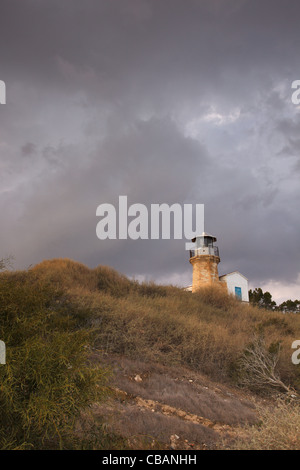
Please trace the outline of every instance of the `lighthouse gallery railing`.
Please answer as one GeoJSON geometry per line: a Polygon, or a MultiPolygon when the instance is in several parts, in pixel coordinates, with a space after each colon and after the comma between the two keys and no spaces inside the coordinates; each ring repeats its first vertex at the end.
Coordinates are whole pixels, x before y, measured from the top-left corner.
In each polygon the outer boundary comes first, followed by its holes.
{"type": "Polygon", "coordinates": [[[212,247],[204,247],[203,250],[203,252],[201,248],[194,250],[190,250],[190,258],[191,258],[198,255],[200,256],[203,255],[211,255],[219,257],[219,248],[215,246],[212,247]]]}

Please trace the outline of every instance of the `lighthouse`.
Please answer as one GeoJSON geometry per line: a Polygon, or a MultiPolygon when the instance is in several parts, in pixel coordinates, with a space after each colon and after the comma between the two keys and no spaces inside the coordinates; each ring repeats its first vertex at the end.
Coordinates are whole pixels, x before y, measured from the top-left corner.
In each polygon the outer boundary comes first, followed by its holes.
{"type": "Polygon", "coordinates": [[[218,269],[218,265],[220,262],[219,250],[215,243],[217,239],[216,237],[205,232],[203,232],[201,236],[197,236],[191,240],[194,244],[194,250],[190,250],[190,258],[189,260],[193,267],[193,278],[192,285],[185,289],[194,292],[198,291],[203,287],[212,286],[221,288],[226,292],[233,295],[242,302],[249,302],[248,287],[248,279],[238,271],[234,271],[230,273],[219,276],[218,269]]]}
{"type": "Polygon", "coordinates": [[[191,240],[195,243],[195,249],[190,251],[190,260],[189,260],[193,267],[193,275],[192,292],[195,292],[202,287],[214,285],[222,285],[219,279],[218,269],[218,265],[220,261],[219,248],[213,244],[217,241],[216,237],[205,232],[201,235],[196,237],[191,240]]]}

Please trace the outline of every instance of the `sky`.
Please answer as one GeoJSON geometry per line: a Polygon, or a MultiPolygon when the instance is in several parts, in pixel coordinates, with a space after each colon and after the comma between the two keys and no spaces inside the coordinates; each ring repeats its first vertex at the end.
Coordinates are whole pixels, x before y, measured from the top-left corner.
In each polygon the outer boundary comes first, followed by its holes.
{"type": "Polygon", "coordinates": [[[300,79],[300,4],[298,0],[109,0],[0,0],[0,79],[6,83],[6,104],[0,104],[0,257],[14,256],[14,269],[25,269],[46,259],[70,258],[91,267],[108,265],[128,276],[141,280],[185,286],[192,283],[192,270],[184,240],[100,240],[96,235],[96,209],[100,204],[109,203],[118,208],[118,196],[127,195],[129,205],[139,203],[149,208],[153,204],[205,204],[205,230],[217,237],[221,260],[219,275],[238,270],[248,278],[250,288],[260,287],[271,292],[275,301],[300,298],[300,106],[292,102],[292,82],[300,79]]]}

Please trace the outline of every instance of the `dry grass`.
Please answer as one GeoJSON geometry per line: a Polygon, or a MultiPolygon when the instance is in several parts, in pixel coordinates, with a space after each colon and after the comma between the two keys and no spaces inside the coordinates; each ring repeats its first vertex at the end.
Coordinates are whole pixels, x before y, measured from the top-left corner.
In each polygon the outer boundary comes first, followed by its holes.
{"type": "Polygon", "coordinates": [[[236,429],[240,436],[228,447],[225,442],[224,446],[233,450],[300,450],[300,403],[296,403],[279,400],[275,406],[269,407],[258,406],[260,421],[258,424],[236,429]]]}
{"type": "Polygon", "coordinates": [[[87,311],[86,320],[87,324],[97,330],[95,346],[104,352],[122,354],[132,358],[142,357],[150,361],[157,361],[168,365],[181,364],[194,368],[220,381],[236,380],[237,376],[237,361],[245,348],[256,334],[266,337],[267,346],[280,342],[281,352],[278,368],[281,378],[288,385],[300,387],[300,370],[291,363],[291,345],[300,330],[300,315],[290,315],[262,310],[240,302],[218,290],[209,288],[195,294],[170,286],[159,286],[131,281],[110,268],[103,266],[91,269],[70,260],[59,260],[44,261],[31,270],[39,277],[58,284],[83,311],[87,311]]]}
{"type": "Polygon", "coordinates": [[[163,448],[169,449],[171,435],[177,434],[180,440],[177,444],[176,448],[180,448],[183,442],[189,442],[192,446],[197,445],[214,448],[219,438],[218,434],[214,430],[200,424],[185,421],[175,416],[169,416],[147,409],[138,409],[135,405],[127,404],[114,404],[112,413],[112,409],[103,407],[94,409],[95,417],[99,413],[100,421],[105,419],[107,428],[111,432],[113,431],[120,435],[130,443],[135,445],[136,448],[141,445],[158,449],[163,448]]]}
{"type": "MultiPolygon", "coordinates": [[[[300,390],[300,369],[291,362],[291,345],[300,330],[300,316],[269,312],[244,304],[218,290],[207,288],[194,295],[174,287],[132,281],[108,267],[102,266],[92,269],[68,259],[58,259],[43,262],[28,271],[0,273],[0,302],[1,306],[0,337],[7,343],[7,359],[14,367],[2,368],[2,387],[6,387],[6,396],[2,395],[1,407],[2,425],[0,436],[3,448],[30,447],[43,448],[49,434],[57,436],[47,441],[48,447],[58,445],[60,432],[55,429],[64,422],[64,415],[72,419],[97,396],[96,381],[101,381],[101,375],[93,375],[92,366],[88,361],[87,351],[93,349],[96,353],[98,364],[100,355],[119,355],[131,360],[136,365],[143,363],[152,364],[154,369],[146,371],[140,384],[122,374],[115,378],[115,384],[131,394],[147,399],[157,400],[166,405],[227,425],[235,425],[241,422],[253,422],[252,408],[242,401],[203,386],[199,377],[191,382],[182,379],[184,367],[191,374],[205,374],[222,386],[235,383],[239,376],[239,359],[252,338],[258,335],[265,338],[267,348],[280,343],[280,356],[276,371],[285,384],[300,390]],[[179,373],[162,378],[156,367],[166,367],[179,373]],[[8,403],[15,396],[12,416],[8,403]],[[11,440],[6,440],[8,428],[11,440]],[[56,387],[60,387],[57,401],[56,387]],[[54,348],[56,355],[50,354],[54,348]]],[[[101,433],[102,425],[96,426],[95,442],[74,441],[65,445],[69,448],[76,445],[97,448],[125,446],[123,437],[134,434],[148,435],[151,428],[151,437],[166,444],[171,434],[180,433],[190,439],[213,446],[215,442],[214,430],[198,424],[184,422],[176,416],[166,416],[147,410],[138,413],[130,403],[125,406],[119,403],[119,419],[113,432],[122,433],[121,437],[101,433]],[[99,443],[99,434],[104,440],[99,443]]],[[[295,436],[295,430],[299,430],[299,406],[292,407],[282,404],[272,412],[261,410],[262,423],[260,427],[245,427],[253,438],[249,443],[254,448],[299,448],[299,441],[295,436]]],[[[245,445],[242,439],[236,446],[245,445]]]]}
{"type": "Polygon", "coordinates": [[[166,367],[134,360],[131,361],[125,358],[118,358],[108,357],[105,362],[105,366],[111,365],[113,372],[112,385],[122,390],[132,397],[137,397],[157,401],[161,403],[189,413],[204,417],[216,423],[231,425],[248,422],[253,423],[256,419],[252,403],[237,396],[224,387],[217,386],[214,382],[208,383],[207,378],[196,372],[192,372],[181,367],[166,367]],[[142,380],[135,380],[137,376],[142,380]]]}
{"type": "Polygon", "coordinates": [[[114,395],[109,402],[94,406],[93,414],[107,423],[107,430],[116,432],[134,448],[183,449],[213,449],[219,447],[221,437],[236,435],[234,426],[238,424],[255,423],[257,419],[253,404],[244,398],[244,394],[229,387],[217,384],[198,373],[182,367],[169,367],[116,356],[107,356],[104,362],[106,368],[110,364],[113,370],[111,385],[114,389],[114,395]]]}

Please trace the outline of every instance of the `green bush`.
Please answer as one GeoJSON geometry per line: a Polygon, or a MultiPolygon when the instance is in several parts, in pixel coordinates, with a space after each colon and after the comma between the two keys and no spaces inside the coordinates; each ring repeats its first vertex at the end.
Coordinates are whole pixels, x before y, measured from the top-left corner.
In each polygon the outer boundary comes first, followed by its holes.
{"type": "Polygon", "coordinates": [[[1,275],[0,284],[0,338],[6,343],[6,365],[0,365],[0,449],[25,449],[64,448],[65,442],[69,442],[80,411],[105,394],[106,371],[89,363],[89,346],[92,340],[92,333],[80,327],[82,320],[82,312],[78,311],[67,302],[62,293],[55,290],[49,285],[39,282],[32,273],[6,273],[1,275]]]}

